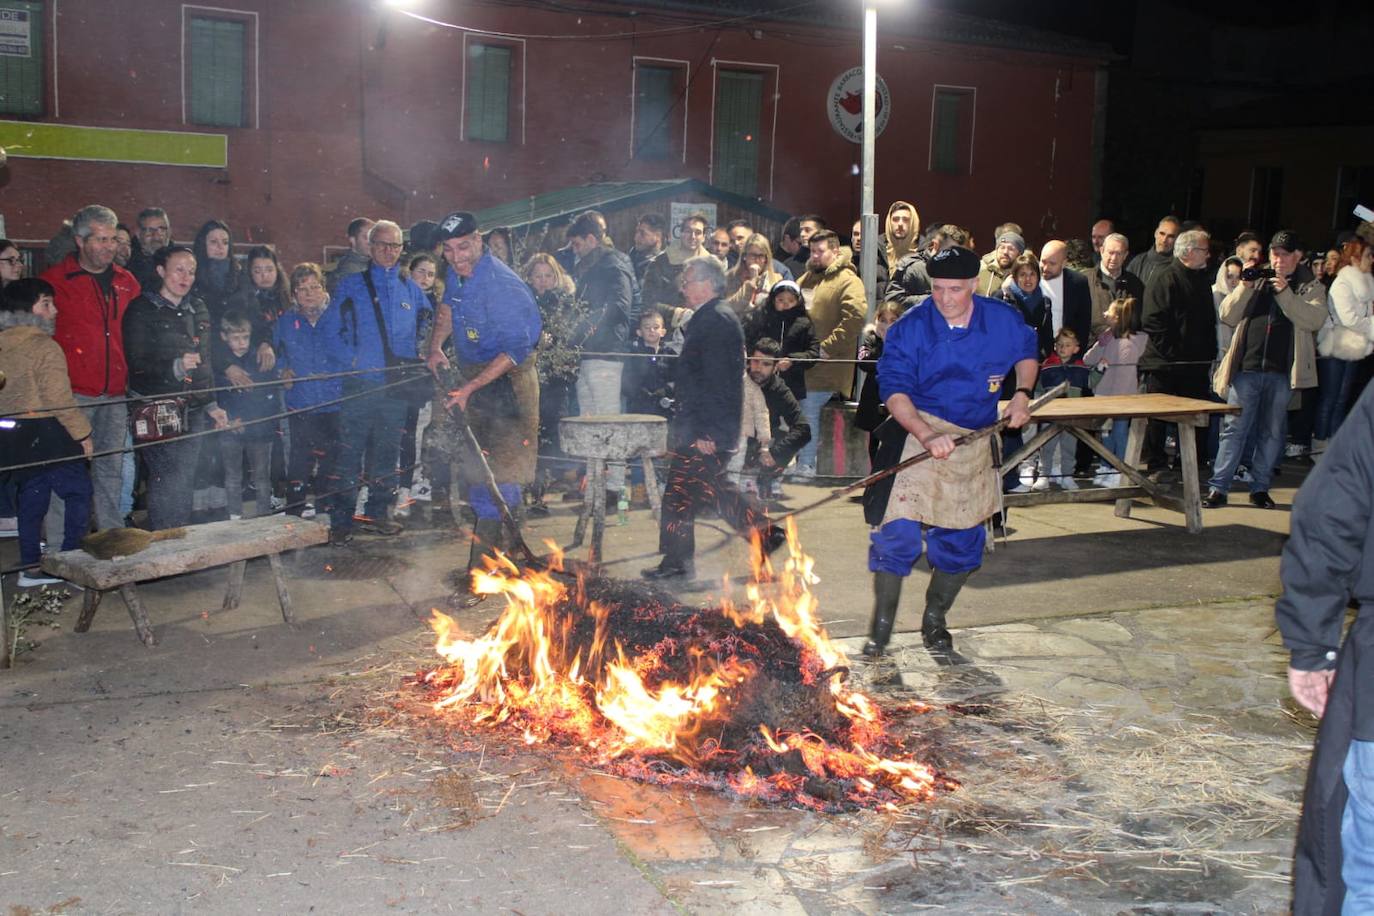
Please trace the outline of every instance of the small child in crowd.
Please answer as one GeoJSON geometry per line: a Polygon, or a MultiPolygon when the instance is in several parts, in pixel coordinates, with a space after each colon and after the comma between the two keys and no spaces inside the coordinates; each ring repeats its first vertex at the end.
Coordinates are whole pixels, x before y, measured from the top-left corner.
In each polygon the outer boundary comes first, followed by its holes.
{"type": "MultiPolygon", "coordinates": [[[[1064,397],[1091,396],[1090,372],[1079,355],[1080,343],[1075,332],[1064,326],[1055,337],[1054,350],[1042,364],[1038,384],[1041,393],[1065,381],[1070,385],[1064,397]]],[[[1063,489],[1070,490],[1079,488],[1073,477],[1077,440],[1067,431],[1057,436],[1043,448],[1045,459],[1042,465],[1047,471],[1034,482],[1033,489],[1047,490],[1051,482],[1056,483],[1063,489]]]]}
{"type": "MultiPolygon", "coordinates": [[[[276,421],[254,422],[281,412],[277,386],[235,387],[219,392],[217,400],[228,416],[232,430],[222,437],[228,510],[231,519],[243,518],[243,471],[245,458],[251,464],[256,512],[248,516],[270,514],[271,494],[271,450],[278,433],[276,421]]],[[[215,349],[216,387],[225,387],[231,384],[225,373],[235,365],[246,372],[253,383],[271,381],[275,374],[258,370],[256,354],[251,353],[254,324],[248,316],[236,310],[229,310],[220,320],[220,339],[223,346],[215,349]]]]}
{"type": "Polygon", "coordinates": [[[655,308],[645,308],[640,317],[635,339],[631,344],[622,379],[622,390],[626,413],[649,414],[668,417],[670,410],[662,406],[663,399],[671,397],[674,349],[665,340],[667,329],[664,313],[655,308]]]}
{"type": "MultiPolygon", "coordinates": [[[[1101,369],[1102,375],[1095,389],[1096,395],[1106,396],[1136,394],[1139,389],[1137,366],[1148,341],[1148,335],[1140,331],[1130,331],[1136,320],[1137,303],[1134,297],[1125,297],[1114,300],[1105,311],[1104,318],[1109,325],[1085,355],[1083,361],[1088,367],[1101,369]]],[[[1103,442],[1113,454],[1124,460],[1130,423],[1129,419],[1112,420],[1103,442]]],[[[1105,467],[1095,481],[1097,485],[1107,487],[1120,486],[1120,474],[1105,467]]]]}
{"type": "MultiPolygon", "coordinates": [[[[53,493],[65,502],[62,551],[77,549],[88,530],[93,490],[85,459],[92,454],[91,425],[78,407],[71,389],[66,358],[60,346],[52,339],[57,313],[52,285],[42,279],[26,278],[8,283],[0,294],[0,374],[6,380],[0,390],[0,465],[57,460],[51,464],[5,472],[9,484],[17,488],[18,531],[21,564],[27,567],[40,563],[42,523],[53,493]]],[[[24,569],[19,575],[20,588],[62,583],[35,569],[24,569]]]]}

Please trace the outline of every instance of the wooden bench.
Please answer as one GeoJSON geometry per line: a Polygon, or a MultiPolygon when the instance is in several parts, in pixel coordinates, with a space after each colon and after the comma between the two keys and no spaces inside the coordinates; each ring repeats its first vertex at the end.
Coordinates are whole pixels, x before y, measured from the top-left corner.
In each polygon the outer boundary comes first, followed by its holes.
{"type": "Polygon", "coordinates": [[[78,550],[47,555],[42,558],[42,570],[86,589],[76,632],[87,632],[105,593],[118,589],[127,606],[140,640],[151,648],[157,642],[135,585],[140,582],[231,564],[223,610],[239,607],[247,560],[267,555],[272,570],[284,621],[293,626],[294,620],[280,557],[281,552],[328,542],[328,526],[291,516],[275,515],[253,519],[216,522],[186,527],[186,538],[160,541],[131,556],[102,560],[78,550]]]}

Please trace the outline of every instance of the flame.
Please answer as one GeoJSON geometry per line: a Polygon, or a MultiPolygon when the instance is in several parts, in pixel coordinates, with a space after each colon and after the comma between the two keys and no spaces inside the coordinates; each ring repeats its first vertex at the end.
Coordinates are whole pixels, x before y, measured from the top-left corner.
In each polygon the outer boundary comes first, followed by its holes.
{"type": "Polygon", "coordinates": [[[484,634],[469,638],[449,615],[433,610],[436,651],[446,664],[422,674],[418,681],[435,692],[434,708],[478,726],[501,727],[531,744],[573,745],[602,765],[614,765],[629,776],[706,785],[765,800],[790,802],[825,810],[835,808],[834,786],[839,785],[846,804],[881,808],[929,798],[936,790],[958,784],[908,756],[886,731],[883,713],[873,699],[845,684],[849,663],[843,649],[827,637],[811,587],[817,580],[813,560],[802,551],[790,521],[787,533],[789,554],[778,573],[756,543],[753,576],[743,605],[726,602],[720,612],[737,628],[759,627],[770,621],[799,647],[801,683],[829,695],[842,721],[843,740],[829,741],[796,722],[763,723],[747,750],[721,743],[737,700],[759,669],[760,660],[720,651],[733,637],[712,642],[710,649],[669,638],[632,654],[610,631],[608,609],[586,596],[584,579],[568,582],[556,546],[549,571],[520,570],[503,555],[473,573],[473,591],[505,598],[504,613],[484,634]],[[669,658],[678,672],[686,664],[690,677],[667,678],[669,658]],[[581,617],[568,615],[569,600],[581,617]]]}

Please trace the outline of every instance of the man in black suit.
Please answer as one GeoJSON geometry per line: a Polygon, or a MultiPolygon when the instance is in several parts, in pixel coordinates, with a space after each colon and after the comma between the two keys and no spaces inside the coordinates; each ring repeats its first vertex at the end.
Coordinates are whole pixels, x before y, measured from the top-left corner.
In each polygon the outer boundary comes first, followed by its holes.
{"type": "Polygon", "coordinates": [[[1040,255],[1041,275],[1041,288],[1047,303],[1046,326],[1040,329],[1042,341],[1048,331],[1049,347],[1042,347],[1042,353],[1053,349],[1053,341],[1063,326],[1072,329],[1083,346],[1088,345],[1092,314],[1092,299],[1087,278],[1077,271],[1064,270],[1067,260],[1067,246],[1063,240],[1051,240],[1045,244],[1040,255]]]}
{"type": "MultiPolygon", "coordinates": [[[[1052,239],[1044,245],[1040,256],[1041,274],[1041,288],[1046,301],[1046,320],[1040,329],[1042,352],[1048,352],[1044,345],[1048,326],[1049,349],[1053,349],[1053,342],[1061,329],[1067,327],[1074,332],[1083,349],[1090,345],[1090,335],[1092,320],[1092,295],[1088,278],[1078,271],[1065,269],[1068,255],[1066,242],[1052,239]]],[[[1075,475],[1084,476],[1090,473],[1093,457],[1091,449],[1079,442],[1075,454],[1075,475]]]]}
{"type": "Polygon", "coordinates": [[[720,516],[745,538],[757,535],[763,548],[771,553],[786,540],[782,529],[772,525],[759,502],[740,492],[724,472],[739,444],[745,374],[744,336],[737,316],[722,300],[726,283],[724,264],[711,255],[691,257],[682,264],[681,283],[683,301],[694,312],[686,324],[683,348],[675,367],[676,414],[670,426],[671,462],[661,509],[659,549],[664,556],[659,565],[641,571],[648,580],[694,579],[694,524],[697,507],[713,502],[720,516]]]}

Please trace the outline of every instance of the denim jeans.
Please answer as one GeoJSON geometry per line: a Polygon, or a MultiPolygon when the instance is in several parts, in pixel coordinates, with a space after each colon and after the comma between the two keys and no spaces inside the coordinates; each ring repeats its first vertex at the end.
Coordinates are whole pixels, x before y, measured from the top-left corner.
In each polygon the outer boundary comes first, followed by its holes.
{"type": "Polygon", "coordinates": [[[220,435],[224,456],[225,483],[228,512],[232,515],[244,516],[243,494],[243,474],[245,458],[251,466],[254,490],[255,512],[247,517],[271,515],[271,452],[274,440],[248,439],[243,434],[230,432],[220,435]]]}
{"type": "Polygon", "coordinates": [[[21,565],[37,564],[41,560],[40,545],[43,520],[52,496],[57,496],[64,504],[64,531],[60,549],[65,551],[79,549],[81,540],[89,531],[92,485],[85,461],[78,459],[40,468],[14,472],[18,485],[18,527],[21,565]]]}
{"type": "MultiPolygon", "coordinates": [[[[91,512],[98,528],[123,527],[125,514],[121,511],[124,486],[124,466],[125,454],[116,453],[92,460],[90,473],[93,489],[91,512]]],[[[92,426],[92,444],[95,452],[125,448],[129,437],[127,407],[125,403],[107,403],[121,398],[88,396],[76,394],[75,399],[92,426]]],[[[57,543],[65,532],[64,507],[60,498],[52,498],[44,525],[49,543],[57,543]]]]}
{"type": "Polygon", "coordinates": [[[800,404],[803,416],[811,428],[812,437],[796,456],[796,466],[803,471],[816,472],[818,460],[818,446],[821,436],[820,418],[823,406],[833,397],[833,391],[809,391],[800,404]]]}
{"type": "MultiPolygon", "coordinates": [[[[341,488],[345,488],[331,507],[331,528],[343,531],[351,530],[358,486],[367,485],[369,495],[363,512],[368,518],[384,520],[395,494],[397,476],[396,469],[401,437],[404,431],[407,404],[389,396],[387,391],[379,391],[344,402],[340,410],[341,440],[338,446],[337,470],[341,488]],[[368,458],[367,479],[363,478],[364,452],[368,458]]],[[[344,395],[356,394],[367,389],[345,383],[344,395]]]]}
{"type": "MultiPolygon", "coordinates": [[[[161,530],[183,526],[190,522],[193,505],[193,489],[202,445],[217,449],[221,444],[206,436],[189,437],[183,436],[143,448],[141,454],[147,470],[147,487],[146,504],[149,526],[153,530],[161,530]]],[[[205,428],[204,411],[192,409],[189,413],[189,426],[193,432],[205,428]]]]}
{"type": "Polygon", "coordinates": [[[1341,877],[1346,887],[1342,914],[1366,914],[1374,911],[1374,742],[1352,740],[1343,768],[1343,776],[1349,795],[1341,823],[1341,877]]]}
{"type": "Polygon", "coordinates": [[[1331,438],[1343,422],[1349,402],[1358,363],[1330,357],[1317,359],[1320,394],[1315,422],[1314,437],[1323,440],[1331,438]]]}
{"type": "MultiPolygon", "coordinates": [[[[1115,456],[1124,460],[1126,453],[1130,425],[1131,421],[1127,419],[1113,419],[1109,430],[1104,437],[1104,444],[1115,456]]],[[[1103,470],[1112,471],[1110,467],[1103,470]]]]}
{"type": "Polygon", "coordinates": [[[1269,491],[1272,472],[1282,451],[1285,433],[1287,405],[1291,396],[1288,375],[1276,372],[1242,371],[1233,378],[1228,395],[1228,404],[1242,407],[1240,415],[1228,415],[1224,420],[1218,454],[1209,487],[1225,493],[1229,491],[1245,445],[1252,431],[1256,432],[1254,458],[1250,466],[1252,478],[1251,492],[1265,492],[1269,491]]]}
{"type": "MultiPolygon", "coordinates": [[[[576,391],[581,415],[610,416],[623,414],[621,386],[624,365],[619,360],[587,359],[581,361],[576,384],[576,391]]],[[[618,492],[625,487],[626,464],[622,462],[607,462],[606,473],[606,489],[618,492]]]]}

